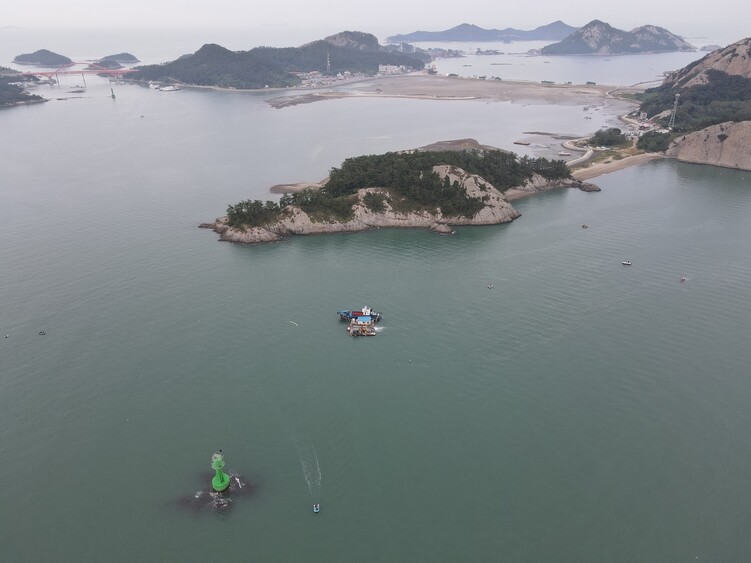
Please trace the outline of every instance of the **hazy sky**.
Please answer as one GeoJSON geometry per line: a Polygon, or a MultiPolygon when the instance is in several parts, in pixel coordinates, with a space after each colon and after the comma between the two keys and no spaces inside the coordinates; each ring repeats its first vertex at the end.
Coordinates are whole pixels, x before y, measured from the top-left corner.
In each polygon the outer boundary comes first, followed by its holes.
{"type": "Polygon", "coordinates": [[[664,0],[636,0],[613,2],[566,0],[519,0],[508,2],[489,0],[430,1],[426,0],[378,0],[367,2],[348,0],[289,0],[285,2],[236,0],[127,0],[123,2],[106,2],[90,0],[39,0],[32,2],[6,0],[0,10],[0,27],[10,25],[26,27],[134,27],[220,27],[227,26],[252,28],[269,25],[296,28],[308,26],[321,29],[402,32],[418,30],[441,30],[466,22],[489,28],[513,27],[528,29],[560,19],[571,25],[580,26],[597,17],[619,28],[627,29],[648,23],[663,26],[678,34],[689,35],[730,27],[747,37],[751,32],[751,2],[743,0],[668,2],[664,0]]]}

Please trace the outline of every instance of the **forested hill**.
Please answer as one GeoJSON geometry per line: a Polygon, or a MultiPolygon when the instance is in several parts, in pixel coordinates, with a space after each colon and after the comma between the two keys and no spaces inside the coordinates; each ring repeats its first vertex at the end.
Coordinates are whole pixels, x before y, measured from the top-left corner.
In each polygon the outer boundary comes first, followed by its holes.
{"type": "Polygon", "coordinates": [[[642,101],[641,108],[650,118],[661,113],[663,124],[667,122],[677,94],[679,94],[674,130],[678,132],[688,132],[730,121],[738,122],[751,120],[751,38],[745,38],[723,49],[713,52],[677,71],[669,75],[661,86],[648,90],[640,96],[642,101]]]}
{"type": "Polygon", "coordinates": [[[327,74],[327,61],[332,75],[347,71],[354,73],[376,74],[379,65],[402,65],[417,70],[424,68],[425,59],[419,55],[389,51],[379,45],[374,35],[358,32],[343,32],[336,35],[298,47],[278,48],[258,47],[248,51],[232,51],[215,44],[207,44],[191,55],[187,55],[169,63],[137,67],[137,72],[130,75],[132,79],[157,81],[174,80],[194,85],[230,87],[245,89],[294,86],[300,83],[300,78],[294,73],[304,73],[316,71],[327,74]]]}

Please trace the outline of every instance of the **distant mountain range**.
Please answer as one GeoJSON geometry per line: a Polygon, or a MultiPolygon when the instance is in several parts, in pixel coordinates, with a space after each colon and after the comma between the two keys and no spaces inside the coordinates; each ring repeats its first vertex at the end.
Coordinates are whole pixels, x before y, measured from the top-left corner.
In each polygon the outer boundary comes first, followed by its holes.
{"type": "Polygon", "coordinates": [[[559,40],[564,38],[579,29],[558,21],[530,30],[521,30],[512,28],[498,29],[485,29],[472,24],[464,23],[450,29],[442,31],[418,31],[406,34],[400,34],[388,37],[387,41],[392,43],[434,41],[470,41],[474,42],[491,41],[547,40],[559,40]]]}
{"type": "Polygon", "coordinates": [[[641,26],[629,31],[620,30],[600,20],[593,20],[560,41],[542,48],[541,55],[611,55],[656,52],[683,51],[692,51],[696,49],[683,39],[663,28],[650,25],[641,26]]]}
{"type": "Polygon", "coordinates": [[[215,44],[207,44],[194,53],[183,56],[174,61],[162,64],[136,67],[137,71],[128,77],[133,79],[159,81],[176,81],[195,85],[228,87],[246,89],[295,86],[301,82],[298,73],[320,72],[333,75],[347,71],[354,73],[376,74],[380,65],[406,66],[419,71],[431,57],[417,53],[402,53],[379,45],[376,37],[371,34],[360,32],[346,31],[297,47],[280,48],[260,47],[245,51],[232,51],[215,44]]]}

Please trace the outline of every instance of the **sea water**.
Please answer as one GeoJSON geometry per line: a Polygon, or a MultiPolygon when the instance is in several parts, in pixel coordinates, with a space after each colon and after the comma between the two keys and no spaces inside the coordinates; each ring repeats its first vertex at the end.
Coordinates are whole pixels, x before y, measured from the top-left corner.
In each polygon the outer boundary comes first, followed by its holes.
{"type": "Polygon", "coordinates": [[[276,110],[264,102],[271,94],[167,93],[118,84],[112,101],[107,81],[92,80],[83,96],[0,111],[0,450],[0,524],[3,558],[12,561],[254,560],[269,561],[563,561],[744,560],[749,549],[745,525],[751,515],[744,495],[751,463],[749,366],[751,174],[660,160],[599,177],[600,192],[558,191],[513,203],[523,215],[509,225],[459,228],[451,238],[411,229],[297,238],[278,244],[250,247],[224,243],[196,225],[222,214],[226,205],[247,197],[273,199],[267,188],[274,183],[319,179],[348,156],[414,147],[437,140],[468,137],[507,148],[526,129],[587,134],[581,108],[497,103],[372,99],[330,101],[276,110]],[[204,487],[211,453],[222,447],[229,470],[254,483],[254,493],[224,514],[184,512],[178,500],[204,487]],[[376,338],[350,339],[335,311],[365,305],[384,313],[376,338]],[[311,502],[321,502],[321,514],[311,514],[311,502]]]}

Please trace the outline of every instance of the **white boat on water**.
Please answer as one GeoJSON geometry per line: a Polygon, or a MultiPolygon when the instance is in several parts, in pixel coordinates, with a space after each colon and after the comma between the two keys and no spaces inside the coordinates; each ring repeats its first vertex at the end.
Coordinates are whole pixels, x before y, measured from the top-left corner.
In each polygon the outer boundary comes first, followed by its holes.
{"type": "Polygon", "coordinates": [[[628,266],[632,265],[632,262],[629,260],[624,260],[620,263],[622,263],[622,265],[628,266]]]}
{"type": "Polygon", "coordinates": [[[159,88],[160,92],[161,91],[169,92],[181,90],[181,88],[177,86],[171,85],[170,85],[159,88]]]}
{"type": "Polygon", "coordinates": [[[572,154],[571,152],[565,151],[561,151],[557,154],[560,156],[571,156],[572,154]]]}

